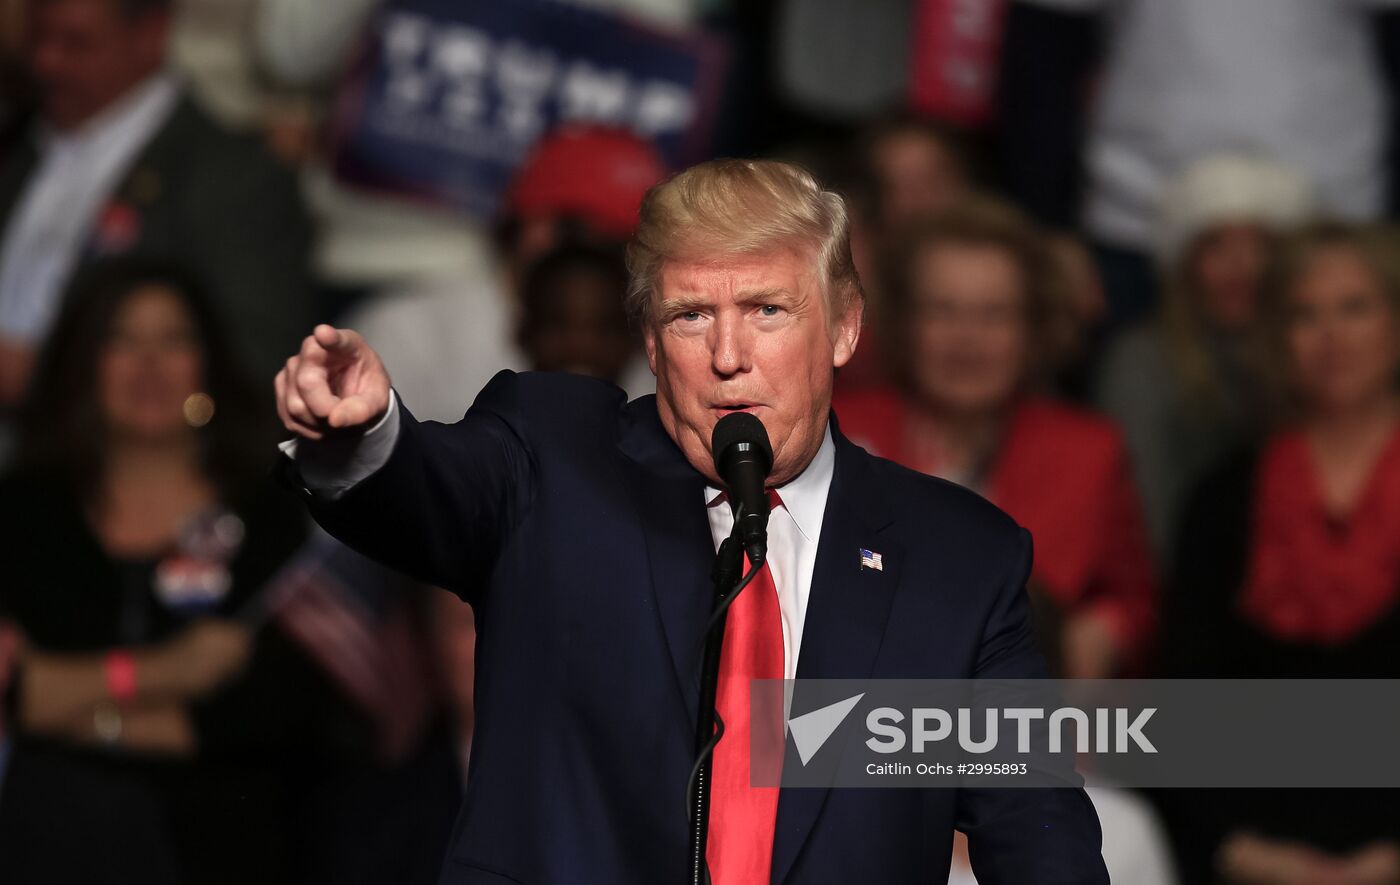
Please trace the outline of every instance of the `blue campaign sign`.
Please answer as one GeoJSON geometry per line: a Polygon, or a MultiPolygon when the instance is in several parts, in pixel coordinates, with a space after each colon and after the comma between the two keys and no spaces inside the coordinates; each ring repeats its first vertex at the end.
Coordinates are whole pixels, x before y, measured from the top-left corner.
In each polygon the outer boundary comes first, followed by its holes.
{"type": "Polygon", "coordinates": [[[725,50],[717,38],[704,32],[666,33],[616,15],[555,0],[392,0],[379,12],[370,42],[342,88],[333,117],[330,160],[337,177],[345,183],[452,206],[484,220],[492,217],[512,173],[538,137],[560,123],[591,122],[627,128],[652,141],[669,164],[678,168],[704,157],[720,85],[725,50]]]}

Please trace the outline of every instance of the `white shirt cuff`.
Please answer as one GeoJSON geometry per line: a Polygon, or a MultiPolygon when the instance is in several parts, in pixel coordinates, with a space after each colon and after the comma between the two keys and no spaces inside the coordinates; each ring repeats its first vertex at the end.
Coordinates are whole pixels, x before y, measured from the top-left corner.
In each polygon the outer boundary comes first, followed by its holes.
{"type": "Polygon", "coordinates": [[[391,456],[399,434],[396,392],[391,389],[388,408],[379,421],[362,435],[343,438],[337,437],[315,440],[295,438],[279,443],[279,450],[297,462],[299,472],[305,484],[302,491],[324,498],[337,499],[384,466],[391,456]]]}

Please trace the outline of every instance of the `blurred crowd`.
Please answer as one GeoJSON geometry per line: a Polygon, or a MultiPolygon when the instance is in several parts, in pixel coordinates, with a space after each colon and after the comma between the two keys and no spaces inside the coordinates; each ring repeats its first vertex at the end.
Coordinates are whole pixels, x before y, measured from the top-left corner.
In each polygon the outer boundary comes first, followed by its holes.
{"type": "MultiPolygon", "coordinates": [[[[500,368],[579,372],[650,394],[653,377],[623,308],[626,245],[642,194],[676,165],[645,131],[582,117],[543,130],[516,162],[489,218],[355,177],[335,149],[337,130],[394,12],[434,6],[422,0],[0,0],[0,688],[0,880],[29,883],[433,882],[470,769],[474,627],[467,605],[364,560],[315,529],[275,475],[271,379],[316,321],[356,328],[384,358],[399,395],[420,419],[455,421],[500,368]]],[[[1400,677],[1400,232],[1390,226],[1400,206],[1400,3],[1372,0],[534,0],[521,8],[567,5],[665,35],[707,34],[725,46],[699,155],[774,156],[803,164],[847,198],[868,310],[857,357],[837,375],[839,429],[869,451],[979,491],[1032,531],[1037,549],[1030,590],[1046,657],[1064,677],[1400,677]]],[[[1400,883],[1400,800],[1390,791],[1129,791],[1089,773],[1112,877],[1124,883],[1400,883]]],[[[952,881],[973,881],[962,853],[952,881]]]]}

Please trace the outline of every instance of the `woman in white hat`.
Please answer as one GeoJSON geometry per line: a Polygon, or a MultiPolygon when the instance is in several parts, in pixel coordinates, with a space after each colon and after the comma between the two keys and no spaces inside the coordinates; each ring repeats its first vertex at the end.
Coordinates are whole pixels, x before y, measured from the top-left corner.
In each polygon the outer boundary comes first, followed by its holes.
{"type": "Polygon", "coordinates": [[[1117,420],[1125,432],[1154,548],[1159,562],[1170,563],[1182,498],[1203,469],[1256,435],[1262,426],[1262,385],[1246,354],[1262,272],[1277,232],[1305,221],[1313,207],[1308,183],[1290,167],[1260,155],[1230,152],[1209,155],[1187,167],[1163,194],[1159,227],[1158,256],[1164,283],[1164,297],[1156,320],[1124,335],[1107,352],[1098,378],[1097,405],[1117,420]]]}

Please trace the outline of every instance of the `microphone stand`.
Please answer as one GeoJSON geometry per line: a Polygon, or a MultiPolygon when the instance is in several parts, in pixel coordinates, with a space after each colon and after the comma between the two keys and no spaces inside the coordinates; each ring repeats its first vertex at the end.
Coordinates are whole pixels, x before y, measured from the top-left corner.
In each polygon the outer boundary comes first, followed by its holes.
{"type": "Polygon", "coordinates": [[[720,662],[728,607],[762,567],[762,561],[752,564],[747,576],[742,571],[744,548],[738,537],[739,524],[736,518],[734,532],[723,541],[716,556],[711,574],[715,596],[704,642],[695,746],[696,758],[688,784],[687,811],[690,823],[691,852],[688,882],[692,885],[709,885],[710,879],[705,861],[708,830],[712,753],[724,733],[724,725],[715,708],[720,662]]]}

